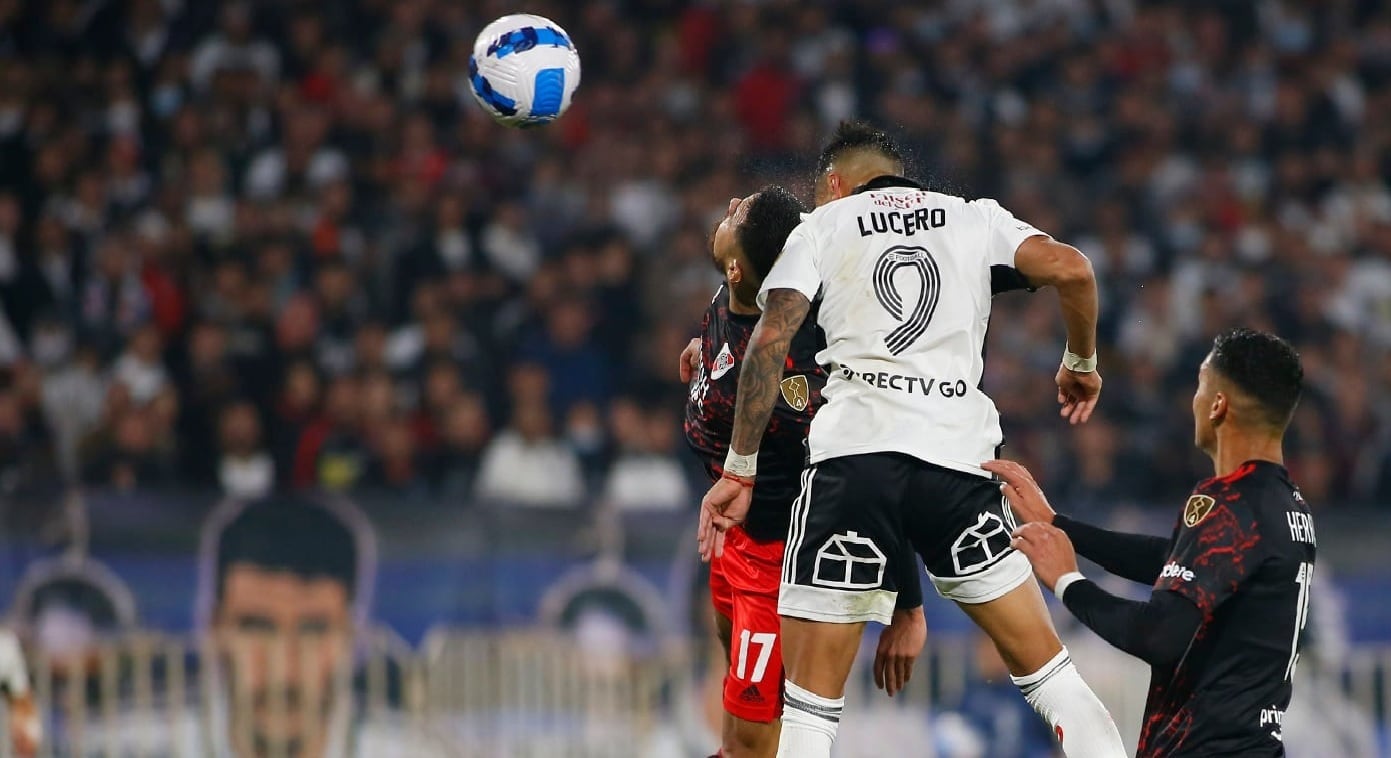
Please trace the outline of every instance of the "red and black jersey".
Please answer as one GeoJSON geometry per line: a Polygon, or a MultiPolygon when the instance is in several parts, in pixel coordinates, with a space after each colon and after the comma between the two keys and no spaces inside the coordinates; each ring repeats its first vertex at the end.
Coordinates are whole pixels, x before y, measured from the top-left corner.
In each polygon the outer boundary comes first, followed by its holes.
{"type": "Polygon", "coordinates": [[[1202,614],[1202,622],[1181,659],[1173,667],[1154,667],[1137,757],[1214,756],[1282,756],[1282,721],[1291,696],[1291,681],[1298,659],[1301,634],[1307,618],[1316,547],[1309,508],[1282,466],[1267,462],[1248,462],[1231,475],[1202,481],[1191,495],[1175,527],[1168,558],[1154,586],[1156,590],[1175,592],[1192,602],[1202,614]]]}
{"type": "MultiPolygon", "coordinates": [[[[806,437],[813,413],[821,405],[821,392],[827,378],[824,369],[815,362],[816,353],[824,346],[813,316],[809,315],[790,345],[778,399],[759,448],[758,470],[751,508],[744,527],[751,537],[759,541],[786,538],[791,504],[800,492],[800,474],[806,462],[806,437]]],[[[686,441],[700,458],[712,479],[719,478],[733,431],[739,369],[758,316],[736,314],[729,309],[729,289],[721,285],[704,316],[702,326],[701,365],[689,393],[684,422],[686,441]]]]}

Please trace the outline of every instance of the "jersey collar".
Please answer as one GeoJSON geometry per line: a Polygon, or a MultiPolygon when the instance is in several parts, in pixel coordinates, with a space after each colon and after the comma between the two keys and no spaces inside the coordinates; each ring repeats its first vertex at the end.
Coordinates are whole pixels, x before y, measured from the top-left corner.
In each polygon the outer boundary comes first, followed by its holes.
{"type": "Polygon", "coordinates": [[[910,188],[926,192],[926,187],[912,180],[899,176],[885,175],[877,177],[854,189],[852,194],[859,194],[865,192],[881,190],[891,188],[910,188]]]}

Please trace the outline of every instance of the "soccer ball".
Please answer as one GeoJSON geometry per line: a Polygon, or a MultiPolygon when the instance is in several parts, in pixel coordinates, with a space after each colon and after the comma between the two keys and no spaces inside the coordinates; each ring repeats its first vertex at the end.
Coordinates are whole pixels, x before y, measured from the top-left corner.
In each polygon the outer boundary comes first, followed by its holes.
{"type": "Polygon", "coordinates": [[[469,64],[472,89],[475,98],[486,112],[501,124],[514,127],[538,126],[553,121],[565,112],[580,81],[580,60],[570,36],[557,24],[538,15],[518,14],[502,17],[487,25],[477,37],[469,64]]]}

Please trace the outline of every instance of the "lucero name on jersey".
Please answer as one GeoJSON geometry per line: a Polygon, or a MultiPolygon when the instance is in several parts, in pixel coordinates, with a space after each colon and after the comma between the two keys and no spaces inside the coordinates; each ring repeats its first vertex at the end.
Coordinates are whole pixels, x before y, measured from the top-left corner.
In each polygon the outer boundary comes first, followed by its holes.
{"type": "MultiPolygon", "coordinates": [[[[873,211],[857,218],[858,227],[862,238],[876,234],[895,234],[901,236],[914,236],[918,231],[935,229],[945,226],[947,222],[945,208],[919,208],[900,212],[873,211]]],[[[884,195],[875,197],[876,204],[884,204],[880,198],[901,202],[908,198],[891,195],[884,195]]],[[[916,196],[910,199],[917,202],[916,196]]]]}
{"type": "Polygon", "coordinates": [[[840,364],[836,369],[845,380],[858,381],[878,389],[930,396],[934,393],[948,399],[964,396],[968,391],[968,385],[963,379],[949,380],[883,372],[858,372],[845,364],[840,364]]]}

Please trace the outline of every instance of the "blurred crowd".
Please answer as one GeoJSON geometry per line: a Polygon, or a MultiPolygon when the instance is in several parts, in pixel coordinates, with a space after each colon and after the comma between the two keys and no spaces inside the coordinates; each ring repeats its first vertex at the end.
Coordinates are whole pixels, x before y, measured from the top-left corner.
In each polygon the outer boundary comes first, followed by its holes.
{"type": "Polygon", "coordinates": [[[719,280],[709,260],[708,234],[730,199],[777,180],[807,197],[818,143],[840,119],[860,115],[892,128],[912,154],[915,173],[943,191],[988,197],[1091,256],[1103,284],[1102,371],[1107,383],[1098,420],[1070,431],[1057,419],[1051,381],[1063,343],[1053,296],[1013,294],[998,299],[985,382],[1005,416],[1008,453],[1034,466],[1064,508],[1078,512],[1125,502],[1170,505],[1209,469],[1191,445],[1190,401],[1196,367],[1216,331],[1237,324],[1277,330],[1301,348],[1310,386],[1287,451],[1294,474],[1316,507],[1391,500],[1391,6],[1371,0],[1190,0],[827,1],[538,0],[525,8],[554,18],[575,37],[584,80],[571,112],[548,128],[520,131],[495,126],[471,100],[467,63],[476,31],[514,4],[489,0],[258,0],[0,0],[0,493],[51,481],[121,489],[195,486],[251,495],[279,486],[568,506],[598,498],[626,507],[692,507],[703,483],[681,440],[676,360],[719,280]]]}

